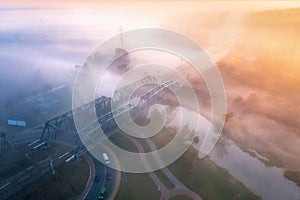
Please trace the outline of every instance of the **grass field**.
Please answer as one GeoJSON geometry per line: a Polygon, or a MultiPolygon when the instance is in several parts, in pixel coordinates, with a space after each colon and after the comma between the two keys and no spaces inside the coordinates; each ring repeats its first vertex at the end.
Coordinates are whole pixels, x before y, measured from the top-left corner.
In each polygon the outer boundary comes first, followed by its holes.
{"type": "Polygon", "coordinates": [[[116,197],[116,200],[125,200],[134,199],[151,200],[155,200],[160,198],[160,193],[157,189],[157,187],[148,174],[138,174],[126,173],[127,183],[128,184],[122,183],[121,184],[118,193],[116,197]]]}
{"type": "Polygon", "coordinates": [[[10,199],[25,199],[23,200],[32,199],[59,200],[72,199],[78,199],[78,197],[82,192],[88,179],[89,173],[89,167],[85,159],[81,158],[80,160],[64,164],[60,166],[56,169],[56,175],[48,174],[40,179],[32,185],[24,189],[18,193],[10,199]]]}
{"type": "Polygon", "coordinates": [[[138,138],[137,139],[142,146],[143,146],[144,150],[145,153],[150,152],[151,152],[151,149],[145,140],[146,139],[138,138]]]}
{"type": "MultiPolygon", "coordinates": [[[[49,146],[49,148],[32,150],[26,153],[21,153],[17,155],[16,156],[13,160],[9,162],[4,165],[1,165],[0,170],[0,181],[12,176],[18,173],[39,162],[43,160],[46,160],[51,156],[62,154],[62,153],[67,151],[67,147],[64,146],[56,143],[54,143],[49,146]]],[[[21,146],[19,144],[18,148],[24,148],[25,144],[21,146]]],[[[6,155],[10,156],[10,153],[6,155]]]]}
{"type": "Polygon", "coordinates": [[[120,133],[117,133],[113,135],[109,138],[112,143],[113,143],[120,148],[124,149],[124,150],[132,152],[136,152],[137,153],[138,151],[136,147],[127,139],[126,140],[125,136],[120,133]]]}
{"type": "Polygon", "coordinates": [[[164,184],[168,189],[173,189],[174,187],[174,185],[163,172],[162,170],[158,170],[156,171],[155,172],[155,173],[158,177],[164,184]]]}
{"type": "Polygon", "coordinates": [[[170,200],[193,200],[191,198],[184,195],[178,195],[171,197],[170,200]]]}
{"type": "Polygon", "coordinates": [[[224,200],[245,199],[249,200],[254,199],[261,199],[253,194],[249,189],[228,173],[228,171],[215,165],[215,163],[208,158],[203,159],[199,160],[197,156],[198,154],[196,150],[191,147],[182,157],[169,166],[169,169],[176,175],[178,179],[193,191],[200,195],[204,199],[217,200],[221,199],[224,200]]]}

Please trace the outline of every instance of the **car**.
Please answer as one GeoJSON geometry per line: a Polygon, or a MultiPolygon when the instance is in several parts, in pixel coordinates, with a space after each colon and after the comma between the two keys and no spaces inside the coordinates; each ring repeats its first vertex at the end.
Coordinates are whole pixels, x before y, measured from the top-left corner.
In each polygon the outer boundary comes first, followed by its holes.
{"type": "Polygon", "coordinates": [[[102,156],[105,163],[108,164],[110,163],[110,160],[107,154],[108,153],[103,153],[102,156]]]}
{"type": "Polygon", "coordinates": [[[99,199],[103,200],[106,193],[106,188],[104,187],[102,187],[98,196],[98,200],[99,199]]]}
{"type": "Polygon", "coordinates": [[[97,175],[95,175],[95,178],[94,180],[97,184],[100,180],[100,177],[97,175]]]}
{"type": "Polygon", "coordinates": [[[108,172],[106,175],[106,180],[110,180],[112,176],[111,177],[111,173],[108,172]]]}

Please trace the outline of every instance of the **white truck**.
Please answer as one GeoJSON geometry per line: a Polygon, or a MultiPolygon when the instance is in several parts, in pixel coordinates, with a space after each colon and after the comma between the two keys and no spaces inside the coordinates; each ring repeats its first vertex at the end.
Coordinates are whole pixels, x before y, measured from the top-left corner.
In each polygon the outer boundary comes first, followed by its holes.
{"type": "Polygon", "coordinates": [[[105,163],[108,164],[110,163],[110,160],[107,154],[108,153],[102,153],[102,156],[105,163]]]}

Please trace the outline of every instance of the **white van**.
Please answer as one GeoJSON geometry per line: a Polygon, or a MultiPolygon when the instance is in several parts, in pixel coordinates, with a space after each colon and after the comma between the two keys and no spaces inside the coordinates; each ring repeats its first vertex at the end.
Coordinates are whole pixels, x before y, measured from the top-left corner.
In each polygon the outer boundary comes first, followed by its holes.
{"type": "Polygon", "coordinates": [[[108,164],[110,163],[110,160],[107,154],[105,153],[102,154],[102,155],[105,163],[108,164]]]}

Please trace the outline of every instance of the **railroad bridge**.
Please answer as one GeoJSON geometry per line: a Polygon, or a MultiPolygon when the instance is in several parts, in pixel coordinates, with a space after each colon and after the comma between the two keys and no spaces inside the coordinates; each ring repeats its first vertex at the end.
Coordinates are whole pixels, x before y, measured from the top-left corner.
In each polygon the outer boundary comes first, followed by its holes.
{"type": "Polygon", "coordinates": [[[96,145],[84,146],[80,140],[79,135],[83,137],[88,137],[100,128],[101,128],[106,136],[107,137],[97,140],[97,145],[117,132],[119,128],[114,119],[115,117],[120,116],[126,112],[133,112],[145,107],[147,103],[166,88],[179,87],[176,81],[169,80],[157,85],[139,97],[139,101],[135,104],[126,104],[112,110],[111,105],[113,101],[118,103],[123,97],[128,98],[127,95],[131,94],[135,89],[154,82],[156,78],[152,76],[147,76],[126,86],[116,91],[113,99],[109,97],[102,96],[89,103],[55,117],[46,121],[42,126],[42,130],[39,138],[27,145],[25,149],[19,150],[18,153],[22,153],[36,149],[46,147],[55,141],[62,141],[70,144],[71,148],[66,152],[59,156],[51,167],[47,164],[41,164],[33,169],[27,171],[25,177],[19,177],[20,174],[15,175],[5,182],[0,184],[0,193],[3,198],[7,197],[27,185],[33,182],[37,179],[60,165],[65,162],[69,162],[81,156],[96,145]],[[96,113],[97,118],[93,121],[85,122],[86,125],[79,130],[75,130],[74,120],[81,115],[96,113]]]}

